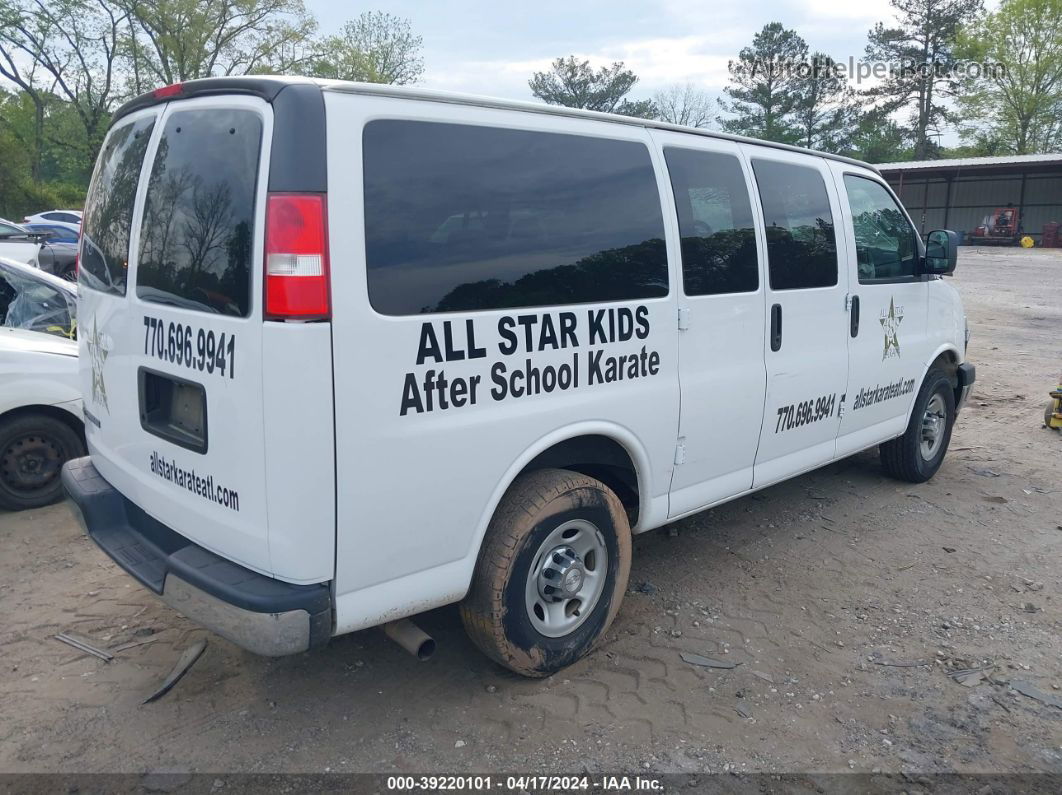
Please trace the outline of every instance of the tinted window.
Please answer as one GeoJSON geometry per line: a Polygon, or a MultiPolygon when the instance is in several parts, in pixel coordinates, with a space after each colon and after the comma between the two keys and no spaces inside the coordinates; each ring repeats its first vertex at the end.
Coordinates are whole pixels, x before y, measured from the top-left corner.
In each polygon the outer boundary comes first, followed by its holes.
{"type": "Polygon", "coordinates": [[[758,288],[758,264],[752,210],[744,175],[736,156],[677,148],[665,148],[665,154],[675,199],[680,231],[684,289],[688,296],[754,291],[758,288]]]}
{"type": "Polygon", "coordinates": [[[822,175],[818,169],[773,161],[753,159],[753,165],[764,215],[771,288],[778,290],[835,286],[838,272],[834,223],[822,175]]]}
{"type": "Polygon", "coordinates": [[[159,142],[147,192],[138,259],[137,296],[145,300],[237,316],[246,316],[250,310],[251,268],[256,186],[262,126],[258,113],[245,110],[210,109],[175,112],[168,119],[159,142]]]}
{"type": "Polygon", "coordinates": [[[5,235],[23,235],[25,234],[23,230],[15,226],[7,224],[0,223],[0,234],[5,235]]]}
{"type": "Polygon", "coordinates": [[[666,253],[659,196],[648,151],[643,144],[577,136],[448,124],[382,120],[369,123],[364,132],[365,225],[369,296],[375,310],[391,315],[651,298],[668,294],[666,253]]]}
{"type": "Polygon", "coordinates": [[[80,223],[80,218],[72,213],[54,212],[42,214],[42,217],[48,220],[55,221],[60,221],[72,223],[80,223]]]}
{"type": "Polygon", "coordinates": [[[83,238],[79,269],[79,282],[96,290],[125,295],[130,230],[139,176],[154,123],[154,116],[115,128],[109,133],[99,157],[96,172],[89,189],[82,232],[83,238]]]}
{"type": "Polygon", "coordinates": [[[859,280],[863,283],[914,276],[918,250],[914,231],[907,218],[885,187],[873,180],[853,175],[845,175],[844,181],[852,214],[859,280]]]}

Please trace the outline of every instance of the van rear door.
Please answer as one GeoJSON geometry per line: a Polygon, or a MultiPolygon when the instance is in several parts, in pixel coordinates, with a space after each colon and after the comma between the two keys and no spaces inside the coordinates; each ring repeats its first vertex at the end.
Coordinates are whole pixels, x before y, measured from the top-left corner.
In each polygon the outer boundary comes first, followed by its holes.
{"type": "Polygon", "coordinates": [[[248,568],[294,583],[332,579],[334,522],[330,339],[328,324],[264,323],[262,295],[268,164],[274,120],[271,104],[260,97],[222,94],[181,100],[139,111],[115,125],[102,151],[86,207],[80,276],[82,372],[90,453],[101,475],[143,511],[192,541],[248,568]],[[307,437],[319,445],[311,459],[303,448],[307,437]]]}

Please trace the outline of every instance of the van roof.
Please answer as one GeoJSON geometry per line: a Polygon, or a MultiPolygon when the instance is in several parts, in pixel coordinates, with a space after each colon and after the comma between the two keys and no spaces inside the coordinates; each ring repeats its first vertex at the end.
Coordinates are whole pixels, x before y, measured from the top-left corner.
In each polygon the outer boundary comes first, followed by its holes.
{"type": "Polygon", "coordinates": [[[288,85],[317,85],[322,91],[379,96],[519,111],[593,120],[665,130],[797,152],[844,162],[877,172],[877,167],[857,159],[796,146],[699,128],[690,127],[654,120],[528,101],[505,99],[416,87],[287,76],[268,75],[204,78],[183,82],[179,94],[167,93],[157,97],[153,92],[143,94],[123,104],[114,114],[113,121],[140,109],[179,98],[230,93],[248,94],[261,97],[270,103],[288,85]]]}

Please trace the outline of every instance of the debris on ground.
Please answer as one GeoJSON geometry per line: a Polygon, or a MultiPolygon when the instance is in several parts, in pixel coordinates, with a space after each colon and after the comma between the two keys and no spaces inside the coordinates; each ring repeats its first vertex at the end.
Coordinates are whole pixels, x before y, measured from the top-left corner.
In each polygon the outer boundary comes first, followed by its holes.
{"type": "Polygon", "coordinates": [[[113,654],[97,647],[93,645],[87,640],[78,636],[67,633],[60,633],[55,636],[56,639],[85,653],[98,657],[106,662],[110,662],[113,658],[113,654]]]}
{"type": "Polygon", "coordinates": [[[151,703],[159,699],[167,693],[174,687],[206,650],[207,640],[200,640],[185,650],[172,670],[163,683],[154,693],[142,702],[142,704],[151,703]]]}
{"type": "Polygon", "coordinates": [[[1062,698],[1052,695],[1041,690],[1034,685],[1024,680],[1013,680],[1009,683],[1011,688],[1021,694],[1038,701],[1048,706],[1054,707],[1062,709],[1062,698]]]}
{"type": "Polygon", "coordinates": [[[734,669],[738,663],[717,660],[693,653],[682,652],[680,656],[685,661],[691,664],[703,667],[718,669],[734,669]]]}

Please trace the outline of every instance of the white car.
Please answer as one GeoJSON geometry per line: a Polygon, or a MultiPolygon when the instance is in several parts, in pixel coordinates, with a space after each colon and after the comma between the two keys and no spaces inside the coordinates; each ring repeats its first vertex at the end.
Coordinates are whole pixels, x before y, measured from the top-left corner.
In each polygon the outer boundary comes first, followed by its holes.
{"type": "Polygon", "coordinates": [[[40,332],[4,327],[0,329],[0,509],[17,510],[43,506],[63,497],[59,471],[66,461],[84,454],[85,449],[80,386],[76,342],[40,332]]]}
{"type": "Polygon", "coordinates": [[[37,266],[39,253],[41,245],[39,236],[32,233],[20,226],[4,219],[0,219],[0,256],[37,266]]]}
{"type": "Polygon", "coordinates": [[[525,676],[547,676],[590,652],[615,617],[626,590],[633,536],[864,450],[878,447],[885,472],[897,479],[924,483],[941,467],[959,409],[973,384],[961,297],[943,277],[956,268],[956,235],[941,229],[923,239],[875,167],[848,158],[648,120],[413,88],[265,76],[195,80],[134,99],[115,112],[88,192],[79,273],[81,367],[89,456],[66,464],[62,479],[92,539],[130,574],[181,612],[254,652],[277,655],[301,652],[344,633],[379,625],[423,654],[405,617],[457,602],[470,638],[492,659],[525,676]]]}
{"type": "Polygon", "coordinates": [[[25,223],[38,223],[57,224],[73,230],[75,232],[79,230],[83,216],[83,212],[79,210],[52,210],[27,216],[23,219],[25,223]]]}

